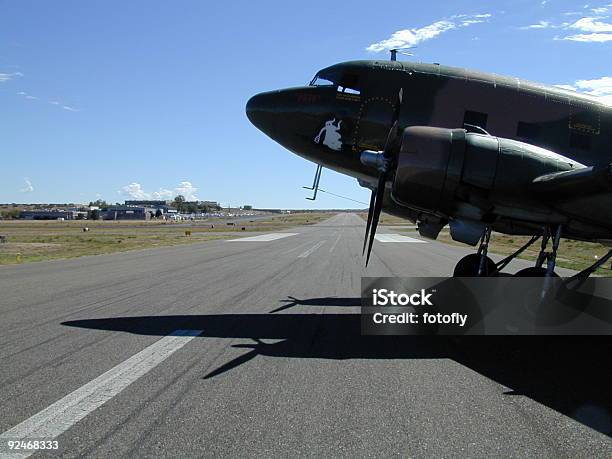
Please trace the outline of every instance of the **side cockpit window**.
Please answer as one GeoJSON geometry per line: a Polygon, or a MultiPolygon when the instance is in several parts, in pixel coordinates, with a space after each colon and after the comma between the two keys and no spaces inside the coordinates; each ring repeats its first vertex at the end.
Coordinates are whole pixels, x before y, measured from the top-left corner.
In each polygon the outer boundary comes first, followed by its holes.
{"type": "Polygon", "coordinates": [[[351,94],[355,94],[359,95],[360,93],[360,91],[359,90],[347,87],[338,86],[338,92],[346,93],[351,94]]]}
{"type": "Polygon", "coordinates": [[[311,86],[335,86],[338,92],[353,94],[360,94],[361,92],[359,75],[357,73],[345,72],[341,74],[334,72],[328,73],[319,73],[314,77],[310,83],[311,86]]]}

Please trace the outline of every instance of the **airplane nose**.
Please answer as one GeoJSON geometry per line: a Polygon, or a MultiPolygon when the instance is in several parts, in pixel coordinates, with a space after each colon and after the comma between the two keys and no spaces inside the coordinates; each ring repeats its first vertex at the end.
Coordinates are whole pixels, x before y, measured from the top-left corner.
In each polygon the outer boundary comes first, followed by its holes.
{"type": "Polygon", "coordinates": [[[246,105],[246,113],[248,118],[253,125],[264,132],[267,132],[272,127],[270,124],[274,116],[274,111],[277,107],[278,97],[278,91],[257,94],[249,99],[246,105]]]}

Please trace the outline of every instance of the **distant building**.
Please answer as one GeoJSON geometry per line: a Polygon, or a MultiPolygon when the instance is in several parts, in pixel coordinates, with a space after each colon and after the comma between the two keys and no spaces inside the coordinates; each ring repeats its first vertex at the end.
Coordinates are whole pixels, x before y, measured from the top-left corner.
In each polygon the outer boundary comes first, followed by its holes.
{"type": "Polygon", "coordinates": [[[59,219],[70,220],[82,219],[87,218],[87,212],[72,210],[61,210],[57,209],[51,210],[42,209],[40,210],[25,210],[20,212],[20,218],[28,220],[55,220],[59,219]]]}
{"type": "Polygon", "coordinates": [[[168,205],[167,201],[159,200],[125,200],[125,207],[143,207],[150,208],[154,209],[153,213],[156,214],[158,209],[162,212],[162,216],[163,215],[177,210],[169,205],[168,205]]]}
{"type": "Polygon", "coordinates": [[[147,220],[155,216],[157,209],[153,207],[137,206],[126,206],[110,206],[102,210],[100,213],[103,220],[147,220]]]}
{"type": "Polygon", "coordinates": [[[126,206],[138,206],[153,207],[157,208],[158,207],[167,207],[167,201],[161,200],[127,200],[124,202],[126,206]]]}
{"type": "Polygon", "coordinates": [[[212,201],[202,201],[201,204],[206,207],[209,208],[220,209],[221,207],[218,202],[212,201]]]}

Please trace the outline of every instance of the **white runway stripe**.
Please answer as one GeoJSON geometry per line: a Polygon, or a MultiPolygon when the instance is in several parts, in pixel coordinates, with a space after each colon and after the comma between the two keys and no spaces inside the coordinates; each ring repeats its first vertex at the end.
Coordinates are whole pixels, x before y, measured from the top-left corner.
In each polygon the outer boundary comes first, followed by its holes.
{"type": "Polygon", "coordinates": [[[342,229],[339,233],[336,239],[332,245],[329,251],[330,253],[333,252],[333,251],[340,239],[344,231],[344,228],[342,228],[342,229]]]}
{"type": "Polygon", "coordinates": [[[383,243],[392,242],[417,243],[426,243],[426,241],[397,234],[377,234],[375,237],[376,240],[383,243]]]}
{"type": "Polygon", "coordinates": [[[299,234],[300,233],[271,233],[257,236],[249,237],[234,239],[229,240],[228,242],[267,242],[287,237],[292,236],[299,234]]]}
{"type": "Polygon", "coordinates": [[[21,423],[0,435],[0,443],[2,447],[0,458],[26,457],[37,451],[21,450],[7,453],[6,446],[8,440],[51,440],[57,437],[99,407],[118,394],[132,383],[155,367],[202,332],[202,330],[176,330],[78,389],[21,423]]]}
{"type": "Polygon", "coordinates": [[[327,241],[323,240],[321,241],[320,241],[312,247],[304,252],[297,257],[299,258],[306,258],[320,247],[327,241]]]}

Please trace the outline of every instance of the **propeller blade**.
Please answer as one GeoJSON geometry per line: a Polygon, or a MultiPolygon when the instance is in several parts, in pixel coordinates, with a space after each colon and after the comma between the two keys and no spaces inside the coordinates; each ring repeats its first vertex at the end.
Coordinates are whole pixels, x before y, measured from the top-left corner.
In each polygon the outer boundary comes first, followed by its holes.
{"type": "Polygon", "coordinates": [[[364,255],[368,238],[370,227],[372,220],[373,210],[375,201],[376,193],[376,189],[373,189],[371,195],[368,213],[368,215],[365,234],[364,239],[363,247],[362,251],[362,255],[364,255]]]}
{"type": "Polygon", "coordinates": [[[385,189],[388,171],[393,158],[393,148],[398,136],[399,120],[400,111],[403,99],[403,88],[400,88],[392,119],[392,125],[388,133],[383,150],[384,165],[380,174],[378,184],[375,190],[372,191],[369,210],[363,249],[364,252],[369,235],[369,242],[366,260],[366,267],[368,264],[380,216],[385,189]]]}
{"type": "Polygon", "coordinates": [[[369,260],[378,224],[381,211],[382,211],[382,205],[385,188],[386,178],[387,174],[384,171],[380,176],[376,191],[376,197],[374,206],[372,214],[372,219],[370,232],[369,237],[369,242],[366,260],[366,267],[368,264],[369,260]]]}

